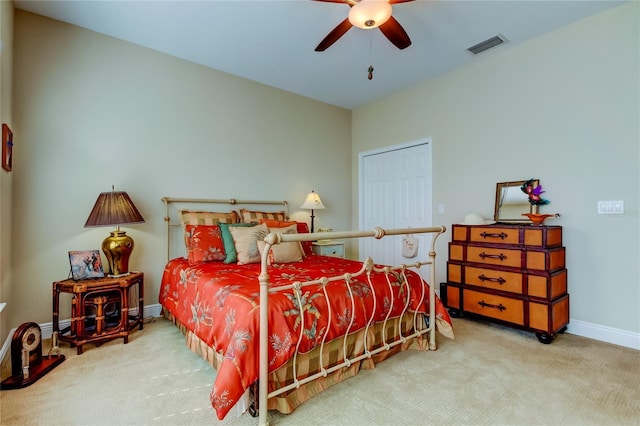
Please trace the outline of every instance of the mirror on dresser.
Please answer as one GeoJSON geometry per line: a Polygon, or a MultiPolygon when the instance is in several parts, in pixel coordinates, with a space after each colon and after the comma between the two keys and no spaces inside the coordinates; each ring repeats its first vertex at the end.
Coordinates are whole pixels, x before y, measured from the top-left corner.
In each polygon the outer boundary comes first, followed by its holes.
{"type": "MultiPolygon", "coordinates": [[[[523,213],[537,213],[538,206],[530,204],[527,194],[522,191],[520,187],[528,181],[523,180],[519,181],[499,182],[496,186],[496,192],[494,218],[495,222],[512,223],[530,223],[530,221],[523,216],[523,213]]],[[[535,179],[532,181],[534,187],[539,186],[539,180],[535,179]]]]}

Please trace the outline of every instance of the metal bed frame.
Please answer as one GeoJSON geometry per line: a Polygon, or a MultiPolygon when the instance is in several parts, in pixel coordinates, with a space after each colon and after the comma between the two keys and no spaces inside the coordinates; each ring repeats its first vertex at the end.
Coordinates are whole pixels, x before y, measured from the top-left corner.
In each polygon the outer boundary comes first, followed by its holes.
{"type": "MultiPolygon", "coordinates": [[[[299,387],[304,384],[328,375],[335,371],[405,343],[411,339],[423,336],[427,338],[429,350],[437,350],[435,333],[436,329],[435,312],[436,299],[435,292],[435,260],[436,256],[435,243],[438,236],[447,230],[444,226],[432,227],[397,229],[376,228],[372,230],[364,230],[299,234],[288,234],[270,233],[265,238],[266,245],[261,260],[261,271],[258,278],[260,289],[260,344],[258,396],[258,407],[259,425],[268,425],[268,399],[299,387]],[[268,297],[270,293],[291,291],[300,304],[302,288],[313,285],[322,285],[325,297],[328,301],[327,286],[334,282],[344,281],[349,289],[352,306],[355,302],[349,283],[351,279],[365,274],[371,290],[375,293],[375,289],[368,276],[374,271],[386,273],[388,286],[391,286],[389,274],[393,272],[403,274],[405,284],[409,290],[405,274],[408,268],[420,268],[425,266],[429,267],[429,294],[425,295],[424,285],[419,299],[421,303],[427,296],[429,300],[429,320],[427,324],[419,318],[417,311],[413,313],[413,333],[406,335],[401,334],[399,339],[388,343],[383,331],[383,344],[376,349],[370,350],[366,341],[369,328],[373,325],[374,314],[368,321],[364,332],[365,338],[364,353],[327,368],[322,367],[318,373],[298,379],[295,361],[299,353],[297,347],[293,358],[294,380],[290,385],[268,392],[268,351],[269,347],[268,336],[268,297]],[[361,270],[354,274],[346,274],[302,282],[295,282],[288,286],[270,287],[268,260],[268,253],[272,246],[280,243],[338,239],[373,238],[379,239],[389,236],[407,234],[433,234],[427,260],[393,266],[375,267],[372,259],[368,257],[363,263],[361,270]]],[[[166,207],[165,221],[167,225],[167,261],[170,257],[170,242],[171,226],[181,225],[171,222],[170,205],[176,203],[193,204],[258,205],[284,206],[288,213],[288,203],[284,201],[272,201],[220,199],[174,198],[162,197],[166,207]]],[[[327,336],[326,331],[322,340],[320,352],[320,366],[325,365],[322,361],[323,348],[327,336]]],[[[347,338],[353,321],[353,316],[343,340],[346,355],[347,338]]],[[[304,329],[304,316],[301,309],[301,321],[300,334],[304,329]]],[[[408,301],[400,317],[404,317],[409,311],[408,301]]],[[[383,330],[389,318],[389,312],[384,321],[383,330]]],[[[331,311],[328,319],[331,321],[331,311]]]]}

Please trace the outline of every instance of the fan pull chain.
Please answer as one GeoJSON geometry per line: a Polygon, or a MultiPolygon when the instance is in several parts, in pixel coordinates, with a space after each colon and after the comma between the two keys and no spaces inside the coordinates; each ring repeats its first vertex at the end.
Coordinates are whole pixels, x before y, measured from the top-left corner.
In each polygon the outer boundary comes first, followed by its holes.
{"type": "MultiPolygon", "coordinates": [[[[370,64],[373,62],[372,57],[373,52],[372,48],[373,36],[373,32],[370,32],[369,42],[370,54],[370,64]]],[[[368,80],[372,80],[373,78],[373,73],[374,69],[373,65],[369,65],[368,72],[368,80]]]]}

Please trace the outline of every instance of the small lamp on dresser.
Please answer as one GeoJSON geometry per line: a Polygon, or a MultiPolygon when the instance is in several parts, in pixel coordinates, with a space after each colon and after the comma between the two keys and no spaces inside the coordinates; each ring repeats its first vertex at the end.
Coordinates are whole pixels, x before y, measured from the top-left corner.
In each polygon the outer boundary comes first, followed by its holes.
{"type": "Polygon", "coordinates": [[[315,216],[314,214],[314,210],[325,209],[325,207],[322,202],[318,194],[313,191],[306,195],[306,197],[303,203],[299,208],[306,209],[311,209],[311,228],[310,230],[312,234],[314,231],[314,220],[315,216]]]}
{"type": "Polygon", "coordinates": [[[141,223],[145,223],[143,218],[127,193],[122,191],[116,192],[113,187],[111,192],[105,192],[100,194],[85,224],[85,227],[114,226],[115,224],[116,228],[103,242],[102,249],[107,258],[109,267],[109,276],[114,277],[124,276],[129,274],[128,264],[131,253],[134,247],[134,243],[133,239],[120,229],[120,225],[141,223]]]}

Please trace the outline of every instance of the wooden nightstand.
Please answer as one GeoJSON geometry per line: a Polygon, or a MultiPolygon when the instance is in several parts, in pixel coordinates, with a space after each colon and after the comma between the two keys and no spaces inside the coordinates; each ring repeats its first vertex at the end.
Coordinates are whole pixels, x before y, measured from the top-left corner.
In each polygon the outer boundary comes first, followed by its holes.
{"type": "Polygon", "coordinates": [[[116,338],[124,338],[124,344],[128,343],[129,331],[137,326],[143,330],[144,274],[140,272],[134,272],[128,275],[120,277],[108,277],[91,280],[84,280],[76,281],[69,279],[53,283],[53,334],[57,336],[58,340],[69,342],[73,346],[77,346],[78,355],[82,354],[82,346],[87,343],[94,343],[98,344],[116,338]],[[71,326],[59,330],[59,300],[61,292],[72,294],[71,305],[71,326]],[[135,315],[129,315],[129,303],[131,290],[136,284],[138,288],[138,307],[135,315]]]}
{"type": "Polygon", "coordinates": [[[312,251],[319,255],[329,256],[333,257],[344,258],[345,254],[344,243],[333,241],[316,241],[312,243],[312,251]]]}

